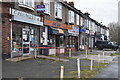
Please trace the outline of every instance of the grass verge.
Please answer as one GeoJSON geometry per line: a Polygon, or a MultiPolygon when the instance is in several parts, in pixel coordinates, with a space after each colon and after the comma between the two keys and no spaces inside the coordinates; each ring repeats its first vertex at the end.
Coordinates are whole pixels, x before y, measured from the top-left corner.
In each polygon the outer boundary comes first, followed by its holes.
{"type": "Polygon", "coordinates": [[[115,56],[120,55],[120,53],[113,53],[109,56],[115,56]]]}

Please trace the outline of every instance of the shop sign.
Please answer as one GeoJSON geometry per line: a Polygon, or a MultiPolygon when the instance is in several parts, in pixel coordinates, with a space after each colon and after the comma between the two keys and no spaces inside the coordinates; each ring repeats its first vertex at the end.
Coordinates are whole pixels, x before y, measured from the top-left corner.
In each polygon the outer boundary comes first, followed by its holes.
{"type": "Polygon", "coordinates": [[[64,29],[72,29],[72,26],[71,25],[67,25],[63,24],[53,21],[52,21],[45,19],[44,22],[45,25],[56,27],[64,29]]]}
{"type": "Polygon", "coordinates": [[[85,30],[87,31],[84,33],[89,34],[89,30],[85,30]]]}
{"type": "Polygon", "coordinates": [[[93,35],[95,34],[95,31],[94,30],[90,30],[90,34],[93,35]]]}
{"type": "Polygon", "coordinates": [[[70,29],[69,28],[68,33],[70,33],[75,36],[78,36],[79,34],[79,28],[75,27],[72,28],[74,29],[70,29]]]}
{"type": "Polygon", "coordinates": [[[12,9],[12,16],[13,14],[12,20],[14,20],[18,21],[32,24],[39,25],[43,26],[43,22],[39,21],[42,19],[40,17],[33,15],[32,14],[21,11],[14,9],[12,9]]]}
{"type": "Polygon", "coordinates": [[[37,5],[37,10],[36,8],[37,12],[42,12],[40,13],[45,12],[45,5],[37,5]]]}
{"type": "Polygon", "coordinates": [[[80,29],[80,32],[84,32],[85,34],[86,30],[87,29],[80,29]]]}

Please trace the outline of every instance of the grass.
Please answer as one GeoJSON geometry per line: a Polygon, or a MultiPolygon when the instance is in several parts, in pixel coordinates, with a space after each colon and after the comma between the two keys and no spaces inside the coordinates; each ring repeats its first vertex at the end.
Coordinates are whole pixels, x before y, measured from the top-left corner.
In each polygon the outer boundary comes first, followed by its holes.
{"type": "Polygon", "coordinates": [[[115,56],[120,55],[120,53],[113,53],[109,56],[115,56]]]}
{"type": "MultiPolygon", "coordinates": [[[[41,60],[48,61],[57,62],[61,62],[63,61],[57,60],[55,60],[43,58],[38,58],[35,60],[41,60]]],[[[37,61],[37,63],[42,63],[42,61],[37,61]]]]}
{"type": "Polygon", "coordinates": [[[97,70],[82,70],[81,73],[81,78],[94,78],[95,74],[99,71],[97,70]]]}
{"type": "Polygon", "coordinates": [[[91,60],[86,58],[84,59],[79,59],[82,60],[89,60],[89,61],[91,60]]]}
{"type": "MultiPolygon", "coordinates": [[[[98,73],[98,70],[82,70],[81,73],[81,78],[94,78],[95,74],[98,73]]],[[[77,73],[77,71],[69,71],[71,72],[67,72],[71,75],[70,76],[66,76],[63,78],[78,78],[77,73]]]]}
{"type": "Polygon", "coordinates": [[[101,63],[99,64],[107,65],[110,63],[101,63]]]}
{"type": "MultiPolygon", "coordinates": [[[[104,66],[93,66],[93,68],[98,68],[98,69],[106,67],[104,66]]],[[[80,66],[83,68],[90,68],[90,66],[80,66]]]]}

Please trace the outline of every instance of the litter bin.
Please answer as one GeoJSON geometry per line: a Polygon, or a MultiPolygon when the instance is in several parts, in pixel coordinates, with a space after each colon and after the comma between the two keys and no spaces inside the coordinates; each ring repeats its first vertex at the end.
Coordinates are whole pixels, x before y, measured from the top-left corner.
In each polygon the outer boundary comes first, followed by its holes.
{"type": "Polygon", "coordinates": [[[45,48],[41,48],[40,51],[40,55],[44,55],[48,56],[49,54],[49,47],[51,46],[47,45],[42,45],[39,47],[47,47],[45,48]]]}

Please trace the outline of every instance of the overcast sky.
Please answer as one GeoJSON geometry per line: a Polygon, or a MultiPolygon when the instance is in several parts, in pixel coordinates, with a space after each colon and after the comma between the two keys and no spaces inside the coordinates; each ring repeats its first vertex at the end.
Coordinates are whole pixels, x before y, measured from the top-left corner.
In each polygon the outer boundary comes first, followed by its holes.
{"type": "Polygon", "coordinates": [[[107,26],[110,22],[117,22],[118,20],[118,3],[120,0],[65,0],[68,1],[74,1],[75,7],[80,10],[84,13],[85,12],[89,12],[90,13],[90,17],[98,21],[99,22],[103,22],[103,24],[107,26]]]}

